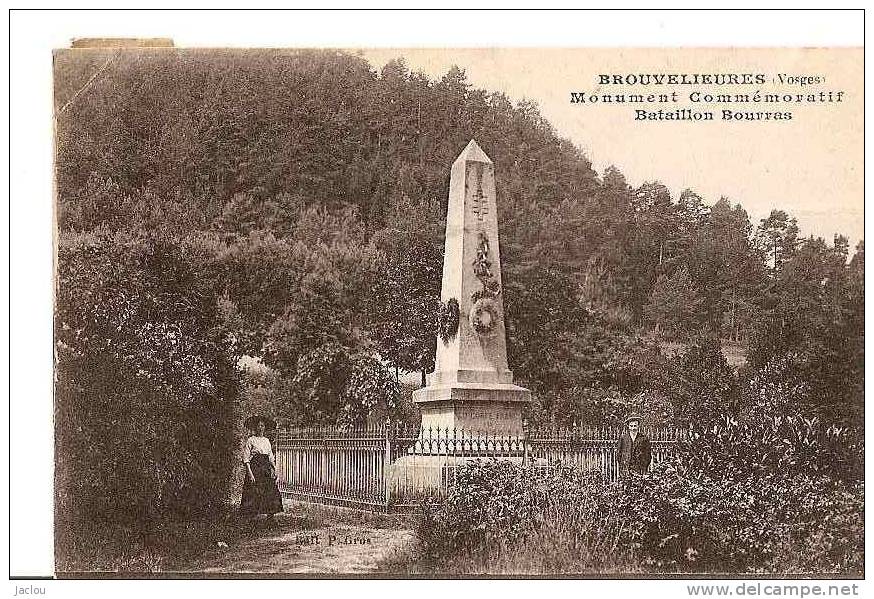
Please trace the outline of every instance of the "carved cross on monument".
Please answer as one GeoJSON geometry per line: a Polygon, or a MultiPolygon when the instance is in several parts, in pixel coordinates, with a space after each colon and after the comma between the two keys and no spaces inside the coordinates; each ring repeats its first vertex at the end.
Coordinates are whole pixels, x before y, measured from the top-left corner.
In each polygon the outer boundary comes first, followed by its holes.
{"type": "Polygon", "coordinates": [[[522,433],[521,411],[524,403],[530,400],[530,391],[513,384],[513,374],[508,368],[503,304],[500,292],[502,285],[495,188],[494,165],[475,141],[471,140],[452,165],[449,192],[441,299],[444,303],[455,297],[459,306],[459,323],[457,333],[445,343],[438,337],[435,371],[428,379],[428,386],[415,392],[414,400],[422,410],[422,427],[460,428],[487,433],[522,433]]]}
{"type": "Polygon", "coordinates": [[[477,216],[478,223],[481,225],[485,216],[488,214],[488,204],[482,188],[483,167],[479,166],[477,169],[477,192],[472,196],[473,202],[472,210],[477,216]]]}

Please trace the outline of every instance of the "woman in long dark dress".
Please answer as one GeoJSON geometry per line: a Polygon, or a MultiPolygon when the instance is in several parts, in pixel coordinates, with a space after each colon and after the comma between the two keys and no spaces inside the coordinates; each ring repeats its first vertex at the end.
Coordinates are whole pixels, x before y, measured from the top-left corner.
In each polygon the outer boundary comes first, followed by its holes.
{"type": "Polygon", "coordinates": [[[273,515],[283,511],[282,500],[277,486],[275,460],[270,440],[265,436],[267,421],[264,417],[248,418],[246,423],[254,432],[247,438],[243,453],[243,460],[245,472],[240,514],[255,516],[266,514],[268,522],[272,522],[273,515]]]}

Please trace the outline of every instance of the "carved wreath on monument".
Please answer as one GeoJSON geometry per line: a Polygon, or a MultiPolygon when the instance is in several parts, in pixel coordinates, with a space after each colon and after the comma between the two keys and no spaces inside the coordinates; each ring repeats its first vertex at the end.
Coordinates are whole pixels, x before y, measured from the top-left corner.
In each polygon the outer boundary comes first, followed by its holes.
{"type": "Polygon", "coordinates": [[[457,299],[453,297],[446,302],[440,302],[438,306],[437,317],[437,322],[438,334],[445,345],[450,342],[457,334],[459,323],[459,304],[457,299]]]}
{"type": "Polygon", "coordinates": [[[491,271],[490,248],[487,235],[482,230],[479,234],[479,240],[475,259],[473,263],[474,273],[483,285],[482,289],[475,292],[471,295],[472,306],[469,315],[469,322],[472,329],[481,337],[488,337],[494,334],[501,317],[499,304],[495,300],[500,293],[500,284],[495,280],[491,271]]]}

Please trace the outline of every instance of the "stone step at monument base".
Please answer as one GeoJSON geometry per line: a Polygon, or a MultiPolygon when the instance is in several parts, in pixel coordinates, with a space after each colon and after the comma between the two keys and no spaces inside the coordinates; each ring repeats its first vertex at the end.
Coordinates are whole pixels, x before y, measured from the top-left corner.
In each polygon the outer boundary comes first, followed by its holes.
{"type": "Polygon", "coordinates": [[[458,369],[450,371],[436,371],[427,375],[428,387],[433,387],[450,386],[454,384],[460,384],[477,383],[486,384],[509,385],[518,388],[513,385],[513,372],[509,370],[501,370],[503,371],[491,370],[458,369]]]}

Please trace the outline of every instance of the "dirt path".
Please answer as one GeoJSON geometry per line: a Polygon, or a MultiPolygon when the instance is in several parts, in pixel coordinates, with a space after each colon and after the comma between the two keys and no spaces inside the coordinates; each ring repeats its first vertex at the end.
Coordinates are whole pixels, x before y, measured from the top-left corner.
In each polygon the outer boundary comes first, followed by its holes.
{"type": "Polygon", "coordinates": [[[325,521],[317,527],[307,529],[301,518],[284,514],[277,517],[277,528],[263,533],[259,538],[249,539],[229,548],[217,547],[201,557],[196,564],[190,564],[190,570],[208,573],[270,573],[293,574],[342,574],[363,575],[377,572],[380,562],[408,550],[415,543],[414,532],[404,529],[375,527],[367,524],[325,521]]]}

